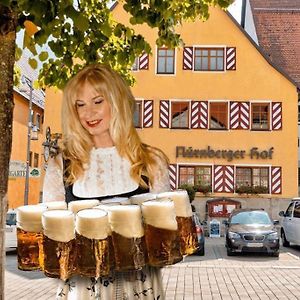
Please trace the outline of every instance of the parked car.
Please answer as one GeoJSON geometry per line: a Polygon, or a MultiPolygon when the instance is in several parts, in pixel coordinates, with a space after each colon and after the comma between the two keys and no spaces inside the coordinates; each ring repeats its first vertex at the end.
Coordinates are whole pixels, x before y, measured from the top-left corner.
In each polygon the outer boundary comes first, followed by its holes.
{"type": "Polygon", "coordinates": [[[261,252],[271,254],[277,257],[279,256],[279,236],[275,227],[279,222],[278,220],[272,221],[269,215],[266,211],[259,209],[240,209],[238,210],[234,210],[229,217],[228,221],[225,221],[226,227],[226,241],[227,255],[230,256],[235,253],[248,252],[261,252]]]}
{"type": "Polygon", "coordinates": [[[199,248],[194,254],[194,255],[198,255],[202,256],[205,255],[205,242],[204,231],[201,223],[199,218],[196,213],[193,213],[193,219],[196,226],[196,230],[199,244],[199,248]]]}
{"type": "Polygon", "coordinates": [[[16,224],[16,212],[13,210],[8,210],[7,214],[6,215],[6,219],[5,238],[5,247],[6,251],[10,249],[14,249],[17,248],[17,243],[16,224]]]}
{"type": "Polygon", "coordinates": [[[283,217],[282,225],[281,230],[281,235],[283,246],[287,247],[290,246],[290,242],[295,244],[300,245],[300,198],[294,198],[289,205],[285,212],[280,210],[279,215],[283,217]]]}

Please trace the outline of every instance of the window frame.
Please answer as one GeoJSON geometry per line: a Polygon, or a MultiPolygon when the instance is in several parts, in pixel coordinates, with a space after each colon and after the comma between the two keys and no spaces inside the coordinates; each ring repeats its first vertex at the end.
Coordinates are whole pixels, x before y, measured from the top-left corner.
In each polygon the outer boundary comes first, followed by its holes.
{"type": "Polygon", "coordinates": [[[169,115],[169,128],[172,129],[190,129],[190,119],[191,105],[191,101],[189,100],[170,100],[169,115]],[[173,117],[173,104],[177,103],[175,104],[182,103],[186,103],[188,108],[187,113],[187,126],[185,127],[177,127],[173,126],[173,121],[172,123],[173,117]]]}
{"type": "MultiPolygon", "coordinates": [[[[170,49],[166,47],[162,46],[164,47],[157,47],[156,50],[156,75],[167,75],[165,76],[175,75],[176,73],[176,53],[175,49],[170,49]],[[173,72],[159,72],[159,52],[160,50],[164,50],[168,51],[169,50],[173,51],[173,72]]],[[[165,68],[164,68],[166,71],[166,58],[171,56],[164,56],[165,58],[165,68]]]]}
{"type": "MultiPolygon", "coordinates": [[[[251,128],[252,131],[270,131],[271,129],[270,123],[271,119],[271,103],[269,102],[250,102],[251,112],[250,116],[251,128]],[[267,122],[267,128],[254,128],[253,125],[254,124],[253,119],[254,121],[253,114],[254,114],[253,107],[258,105],[261,106],[265,105],[266,106],[268,107],[267,122]]],[[[261,118],[260,120],[262,120],[261,118]]]]}
{"type": "MultiPolygon", "coordinates": [[[[209,168],[210,170],[210,183],[208,184],[205,182],[204,186],[209,185],[212,186],[212,175],[213,177],[212,170],[212,165],[206,165],[208,164],[203,165],[195,164],[191,165],[187,164],[183,164],[178,166],[178,182],[179,186],[183,184],[191,184],[186,182],[181,182],[181,170],[184,169],[189,169],[187,168],[193,169],[193,186],[198,185],[199,185],[199,183],[195,183],[195,180],[197,175],[196,170],[199,168],[209,168]]],[[[190,175],[192,174],[188,174],[186,175],[190,175]]],[[[208,174],[203,174],[206,175],[208,174]]]]}
{"type": "Polygon", "coordinates": [[[221,131],[225,131],[229,130],[229,105],[229,101],[209,101],[208,104],[208,129],[214,131],[219,130],[221,131]],[[226,127],[224,128],[212,128],[211,125],[211,105],[213,104],[225,104],[226,106],[226,127]]]}
{"type": "MultiPolygon", "coordinates": [[[[226,47],[224,46],[203,46],[199,45],[197,46],[193,46],[193,71],[198,72],[224,72],[226,71],[226,67],[225,63],[226,63],[225,59],[226,51],[225,52],[226,47]],[[212,50],[217,50],[215,51],[222,50],[223,52],[223,68],[219,70],[217,68],[215,69],[210,69],[211,59],[212,57],[216,57],[215,56],[211,56],[210,54],[212,50]],[[196,57],[204,57],[196,55],[197,50],[207,50],[209,55],[207,56],[208,60],[208,69],[196,69],[196,57]]],[[[218,63],[216,60],[216,68],[218,64],[218,63]]],[[[219,57],[217,56],[216,56],[217,58],[219,57]]]]}
{"type": "MultiPolygon", "coordinates": [[[[137,128],[143,128],[143,106],[144,100],[140,99],[135,99],[135,109],[134,113],[136,110],[136,106],[139,102],[140,103],[139,118],[139,123],[138,125],[140,126],[136,126],[135,122],[134,124],[134,127],[137,128]]],[[[134,114],[133,116],[133,123],[134,121],[134,114]]]]}

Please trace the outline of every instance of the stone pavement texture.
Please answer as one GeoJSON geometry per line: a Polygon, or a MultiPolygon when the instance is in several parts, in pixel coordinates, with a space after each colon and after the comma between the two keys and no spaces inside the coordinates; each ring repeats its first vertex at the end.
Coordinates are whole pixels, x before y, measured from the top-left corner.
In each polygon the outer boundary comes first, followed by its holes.
{"type": "MultiPolygon", "coordinates": [[[[205,256],[193,256],[187,257],[184,261],[173,266],[170,266],[163,269],[163,281],[166,291],[166,300],[235,300],[239,299],[244,300],[263,300],[270,299],[287,300],[300,299],[300,247],[295,246],[290,248],[281,247],[281,252],[279,258],[271,257],[265,255],[251,254],[227,257],[224,245],[224,238],[206,238],[205,256]]],[[[5,300],[38,300],[55,299],[56,283],[54,279],[47,278],[40,272],[23,272],[16,269],[16,254],[7,254],[5,300]]]]}

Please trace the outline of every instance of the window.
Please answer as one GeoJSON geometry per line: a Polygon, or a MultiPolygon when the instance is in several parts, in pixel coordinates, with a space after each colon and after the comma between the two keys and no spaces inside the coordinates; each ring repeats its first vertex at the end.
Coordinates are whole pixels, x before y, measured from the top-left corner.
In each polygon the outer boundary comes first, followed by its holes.
{"type": "Polygon", "coordinates": [[[29,166],[32,167],[32,158],[33,154],[32,151],[30,151],[29,156],[29,166]]]}
{"type": "Polygon", "coordinates": [[[269,104],[267,103],[252,103],[252,129],[257,130],[268,130],[269,128],[269,104]]]}
{"type": "Polygon", "coordinates": [[[292,215],[294,203],[291,203],[288,207],[285,213],[286,218],[287,217],[291,217],[292,215]]]}
{"type": "Polygon", "coordinates": [[[228,104],[225,102],[211,102],[210,105],[210,129],[216,129],[223,130],[227,129],[228,107],[227,109],[228,104]]]}
{"type": "Polygon", "coordinates": [[[194,53],[194,70],[197,71],[223,71],[224,69],[224,49],[222,48],[202,48],[196,47],[194,53]]]}
{"type": "Polygon", "coordinates": [[[40,130],[41,126],[41,115],[37,113],[36,116],[35,124],[37,128],[37,130],[40,130]]]}
{"type": "Polygon", "coordinates": [[[174,49],[160,48],[157,51],[157,74],[174,74],[174,69],[175,55],[175,51],[174,49]]]}
{"type": "Polygon", "coordinates": [[[237,167],[236,170],[236,186],[237,190],[242,187],[259,187],[258,193],[268,193],[269,187],[269,168],[265,167],[237,167]]]}
{"type": "Polygon", "coordinates": [[[136,57],[131,69],[133,70],[131,71],[138,71],[139,69],[139,59],[140,58],[136,57]]]}
{"type": "Polygon", "coordinates": [[[133,117],[134,122],[134,126],[137,128],[141,128],[142,126],[142,101],[140,100],[136,100],[135,105],[135,109],[133,117]]]}
{"type": "Polygon", "coordinates": [[[178,101],[174,101],[172,102],[171,103],[171,128],[188,128],[189,126],[189,102],[187,101],[180,102],[178,101]]]}
{"type": "Polygon", "coordinates": [[[179,169],[179,185],[186,184],[202,186],[211,186],[211,167],[209,166],[180,166],[179,169]]]}
{"type": "Polygon", "coordinates": [[[33,167],[36,168],[39,166],[39,154],[38,153],[34,153],[34,160],[33,167]]]}
{"type": "Polygon", "coordinates": [[[300,202],[296,202],[295,204],[293,217],[296,218],[300,218],[300,202]]]}

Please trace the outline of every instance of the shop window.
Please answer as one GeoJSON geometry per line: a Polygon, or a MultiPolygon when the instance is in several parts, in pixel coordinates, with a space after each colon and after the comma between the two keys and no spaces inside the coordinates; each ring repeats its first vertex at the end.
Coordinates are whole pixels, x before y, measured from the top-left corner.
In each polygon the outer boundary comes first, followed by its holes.
{"type": "Polygon", "coordinates": [[[267,103],[253,103],[251,104],[252,118],[252,129],[255,130],[269,130],[269,104],[267,103]]]}
{"type": "Polygon", "coordinates": [[[237,167],[236,170],[236,192],[257,193],[261,194],[266,193],[268,193],[269,189],[269,168],[265,167],[237,167]]]}
{"type": "Polygon", "coordinates": [[[180,166],[179,169],[179,185],[186,184],[192,185],[195,186],[199,186],[199,190],[200,189],[204,187],[211,186],[211,167],[209,166],[180,166]]]}
{"type": "Polygon", "coordinates": [[[217,217],[228,218],[230,214],[234,209],[238,209],[242,207],[241,206],[240,202],[234,200],[228,199],[220,199],[218,200],[211,200],[207,201],[207,208],[209,217],[217,217]]]}
{"type": "Polygon", "coordinates": [[[157,51],[157,74],[174,74],[175,56],[175,51],[174,49],[160,48],[157,51]]]}
{"type": "Polygon", "coordinates": [[[222,48],[204,48],[196,47],[194,53],[194,70],[197,71],[224,71],[224,49],[222,48]]]}
{"type": "Polygon", "coordinates": [[[137,128],[141,128],[142,126],[142,101],[140,100],[136,100],[135,105],[135,109],[133,117],[134,122],[134,126],[137,128]]]}
{"type": "Polygon", "coordinates": [[[33,167],[35,168],[39,167],[39,154],[38,153],[34,153],[34,158],[33,167]]]}
{"type": "Polygon", "coordinates": [[[210,102],[209,108],[210,114],[210,129],[213,129],[224,130],[228,128],[228,103],[224,102],[210,102]]]}
{"type": "Polygon", "coordinates": [[[189,128],[189,102],[187,101],[180,102],[178,101],[175,101],[171,102],[171,128],[189,128]]]}

